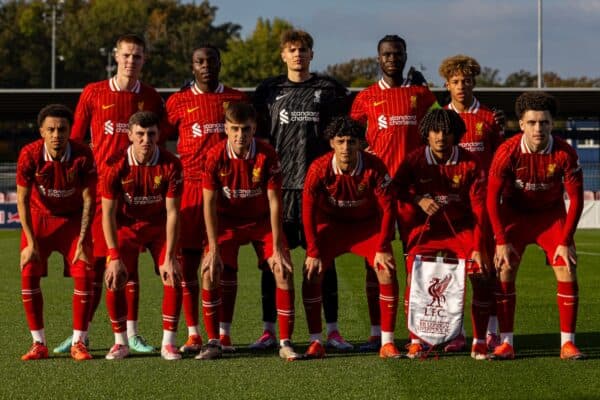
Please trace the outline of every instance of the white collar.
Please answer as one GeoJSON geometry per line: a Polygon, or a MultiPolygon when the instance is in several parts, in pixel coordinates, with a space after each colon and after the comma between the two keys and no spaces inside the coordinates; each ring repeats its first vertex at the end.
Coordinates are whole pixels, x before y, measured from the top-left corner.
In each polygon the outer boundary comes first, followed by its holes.
{"type": "MultiPolygon", "coordinates": [[[[353,171],[348,175],[353,176],[359,175],[362,171],[364,166],[362,154],[359,150],[358,154],[358,158],[357,163],[353,171]]],[[[335,175],[343,175],[344,173],[339,167],[337,164],[335,154],[333,154],[332,161],[332,168],[335,175]]]]}
{"type": "MultiPolygon", "coordinates": [[[[60,159],[59,161],[62,162],[69,161],[71,157],[71,146],[69,142],[67,142],[67,145],[65,151],[63,155],[60,159]]],[[[44,143],[44,161],[48,162],[51,161],[55,161],[50,154],[47,148],[46,143],[44,143]]]]}
{"type": "MultiPolygon", "coordinates": [[[[459,150],[457,145],[456,147],[456,145],[452,147],[452,152],[449,158],[445,163],[445,165],[456,165],[458,161],[459,150]]],[[[431,150],[430,146],[426,146],[425,151],[425,155],[428,165],[439,165],[431,150]]]]}
{"type": "MultiPolygon", "coordinates": [[[[378,82],[378,85],[381,90],[386,90],[392,88],[382,77],[378,82]]],[[[406,87],[410,86],[410,83],[407,77],[405,79],[401,85],[399,86],[402,87],[406,87]]]]}
{"type": "MultiPolygon", "coordinates": [[[[551,135],[550,133],[549,138],[547,145],[543,150],[536,152],[536,154],[550,154],[553,148],[554,139],[552,133],[551,135]]],[[[525,138],[525,134],[523,134],[521,138],[520,147],[522,153],[529,154],[534,153],[528,145],[525,138]]]]}
{"type": "Polygon", "coordinates": [[[157,165],[160,153],[160,150],[158,146],[156,146],[155,151],[151,158],[148,162],[144,164],[140,164],[133,154],[133,147],[134,146],[130,145],[127,150],[128,160],[130,166],[138,166],[142,165],[149,166],[153,166],[157,165]]]}
{"type": "MultiPolygon", "coordinates": [[[[480,108],[480,104],[479,100],[474,97],[472,104],[465,110],[461,112],[467,113],[472,113],[474,114],[478,112],[480,108]]],[[[461,113],[457,110],[452,103],[451,101],[448,106],[448,109],[452,110],[458,113],[461,113]]]]}
{"type": "MultiPolygon", "coordinates": [[[[192,85],[191,89],[194,95],[204,94],[206,93],[202,91],[197,84],[198,83],[194,81],[193,85],[192,85]]],[[[224,85],[222,83],[218,83],[218,85],[214,92],[215,93],[223,93],[224,89],[224,85]]]]}
{"type": "MultiPolygon", "coordinates": [[[[255,157],[256,151],[256,142],[254,138],[253,138],[249,148],[249,150],[243,158],[244,160],[252,159],[255,157]]],[[[227,141],[226,144],[226,150],[227,154],[230,159],[240,159],[240,158],[233,150],[230,145],[229,141],[227,141]]]]}
{"type": "MultiPolygon", "coordinates": [[[[125,90],[121,89],[117,82],[117,78],[115,74],[109,81],[109,85],[110,89],[114,92],[118,92],[123,91],[125,90]]],[[[139,94],[141,88],[141,84],[139,80],[137,80],[134,85],[132,89],[129,91],[134,93],[139,94]]]]}

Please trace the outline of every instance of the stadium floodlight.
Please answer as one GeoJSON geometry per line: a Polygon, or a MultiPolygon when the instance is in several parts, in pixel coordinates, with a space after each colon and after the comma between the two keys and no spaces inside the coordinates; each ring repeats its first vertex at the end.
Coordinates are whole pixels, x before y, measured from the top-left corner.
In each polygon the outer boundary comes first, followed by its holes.
{"type": "Polygon", "coordinates": [[[49,17],[45,11],[42,15],[44,21],[50,20],[52,25],[51,42],[51,88],[55,90],[56,84],[56,23],[62,23],[63,19],[62,16],[62,12],[65,0],[45,0],[44,2],[48,8],[51,13],[49,17]]]}

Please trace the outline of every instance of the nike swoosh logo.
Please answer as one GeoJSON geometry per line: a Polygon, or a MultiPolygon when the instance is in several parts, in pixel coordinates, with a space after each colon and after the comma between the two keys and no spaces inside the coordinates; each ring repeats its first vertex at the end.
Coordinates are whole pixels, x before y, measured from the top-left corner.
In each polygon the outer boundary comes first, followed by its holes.
{"type": "Polygon", "coordinates": [[[134,182],[134,179],[130,179],[128,180],[122,180],[121,182],[122,184],[126,184],[134,182]]]}
{"type": "Polygon", "coordinates": [[[200,108],[198,105],[197,107],[189,108],[187,110],[188,113],[191,113],[195,111],[200,108]]]}
{"type": "Polygon", "coordinates": [[[283,98],[288,96],[288,95],[292,93],[287,93],[285,94],[284,94],[276,96],[275,100],[277,101],[283,98]]]}
{"type": "Polygon", "coordinates": [[[211,312],[207,312],[206,315],[207,316],[211,316],[215,314],[217,312],[215,311],[211,312]]]}
{"type": "Polygon", "coordinates": [[[102,105],[102,109],[105,110],[109,109],[115,106],[114,102],[113,104],[106,105],[102,105]]]}
{"type": "Polygon", "coordinates": [[[565,302],[564,305],[567,306],[572,306],[576,304],[575,302],[565,302]]]}
{"type": "Polygon", "coordinates": [[[383,101],[377,101],[373,103],[373,106],[378,106],[386,102],[386,100],[381,100],[383,101]]]}
{"type": "Polygon", "coordinates": [[[36,171],[35,176],[38,177],[46,176],[48,174],[37,173],[36,171]]]}

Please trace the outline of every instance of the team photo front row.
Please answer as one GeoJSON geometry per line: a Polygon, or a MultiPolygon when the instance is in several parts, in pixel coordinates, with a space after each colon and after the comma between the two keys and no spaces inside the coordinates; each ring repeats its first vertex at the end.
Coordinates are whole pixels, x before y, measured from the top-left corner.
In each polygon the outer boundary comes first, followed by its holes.
{"type": "MultiPolygon", "coordinates": [[[[73,334],[57,352],[69,352],[74,360],[90,360],[88,329],[95,307],[93,299],[103,278],[114,343],[104,358],[114,360],[126,358],[131,351],[151,353],[154,349],[137,332],[138,260],[140,252],[148,249],[163,285],[161,357],[167,360],[177,360],[187,353],[200,360],[221,359],[223,352],[234,351],[229,332],[235,299],[228,284],[237,277],[239,247],[252,244],[264,274],[274,281],[274,301],[280,340],[250,345],[257,350],[279,346],[279,356],[286,361],[323,358],[331,339],[323,340],[321,310],[330,287],[323,283],[338,256],[350,252],[363,258],[372,282],[369,308],[373,327],[366,349],[377,350],[380,358],[422,358],[437,345],[449,347],[459,338],[464,348],[463,311],[466,276],[471,281],[472,357],[477,360],[514,358],[513,336],[516,301],[515,281],[521,257],[529,243],[541,246],[556,278],[562,359],[585,358],[574,344],[578,297],[574,235],[583,207],[583,175],[573,148],[552,132],[557,100],[543,92],[524,92],[516,101],[515,109],[521,132],[500,143],[492,159],[484,164],[479,156],[459,145],[469,125],[453,108],[431,107],[417,125],[422,144],[411,150],[393,172],[365,141],[365,125],[345,114],[332,117],[320,138],[329,148],[309,162],[301,189],[291,189],[279,153],[258,131],[262,124],[254,107],[243,98],[224,104],[224,137],[207,148],[192,180],[187,175],[186,159],[165,150],[162,118],[153,111],[137,111],[129,118],[125,134],[130,143],[98,165],[91,147],[70,138],[74,114],[65,106],[54,104],[42,108],[37,119],[41,139],[25,146],[20,152],[17,169],[17,204],[22,226],[20,261],[22,299],[33,344],[22,360],[48,359],[49,355],[44,329],[41,277],[47,276],[49,254],[57,250],[65,259],[65,276],[73,277],[73,334]],[[287,226],[284,215],[288,212],[284,196],[295,195],[306,254],[302,268],[302,299],[308,324],[309,342],[306,353],[296,353],[292,339],[295,320],[294,271],[290,250],[300,245],[287,226]],[[410,334],[406,352],[399,351],[394,336],[399,298],[398,269],[403,263],[406,271],[405,312],[410,334]],[[182,307],[188,324],[188,341],[178,349],[176,334],[182,307]],[[395,257],[391,246],[398,228],[406,257],[395,257]],[[203,222],[194,233],[184,220],[190,212],[203,222]],[[106,258],[99,273],[96,247],[104,245],[106,258]],[[197,326],[201,312],[208,341],[204,345],[197,326]],[[185,303],[190,295],[196,297],[196,307],[185,303]],[[565,191],[571,199],[567,210],[563,198],[565,191]],[[490,320],[498,320],[490,333],[490,320]]],[[[349,350],[353,347],[337,334],[332,342],[338,350],[349,350]]],[[[198,56],[210,58],[208,50],[198,56]]]]}

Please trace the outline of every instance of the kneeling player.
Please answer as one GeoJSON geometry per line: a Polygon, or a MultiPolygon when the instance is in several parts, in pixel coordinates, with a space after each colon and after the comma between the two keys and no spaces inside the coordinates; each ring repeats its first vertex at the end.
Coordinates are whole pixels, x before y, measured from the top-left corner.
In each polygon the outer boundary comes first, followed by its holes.
{"type": "Polygon", "coordinates": [[[121,359],[129,354],[126,328],[127,308],[125,289],[126,281],[138,281],[138,258],[141,248],[148,248],[158,269],[159,274],[163,282],[163,300],[162,304],[163,334],[161,356],[168,361],[182,358],[175,346],[175,339],[182,298],[180,265],[177,259],[177,243],[179,228],[179,210],[182,187],[182,167],[179,159],[167,151],[159,148],[157,142],[159,137],[158,118],[155,113],[140,111],[130,117],[128,134],[131,144],[124,154],[118,155],[111,163],[102,184],[102,196],[103,228],[108,251],[105,279],[107,289],[106,302],[116,342],[105,357],[110,360],[121,359]]]}
{"type": "Polygon", "coordinates": [[[87,338],[88,315],[92,289],[93,273],[91,266],[91,249],[90,222],[93,215],[93,201],[97,176],[93,156],[89,148],[69,140],[70,129],[73,119],[72,112],[65,106],[54,104],[42,109],[38,116],[39,130],[42,138],[24,147],[20,153],[17,168],[17,206],[22,226],[20,264],[22,281],[22,299],[28,323],[34,342],[30,350],[22,357],[23,361],[48,358],[43,319],[43,300],[40,285],[40,278],[47,275],[47,260],[52,251],[58,251],[64,256],[74,281],[73,306],[73,334],[71,344],[71,356],[76,360],[92,359],[84,343],[87,338]]]}
{"type": "MultiPolygon", "coordinates": [[[[465,131],[465,123],[455,111],[443,109],[430,110],[419,126],[420,134],[427,145],[413,151],[402,164],[394,180],[398,187],[398,192],[403,200],[414,202],[422,210],[415,218],[415,223],[410,229],[407,244],[409,251],[406,263],[407,269],[407,292],[411,281],[412,265],[415,255],[435,256],[439,252],[443,252],[446,257],[454,257],[473,260],[482,269],[476,274],[470,274],[473,291],[472,308],[473,342],[471,356],[479,361],[487,358],[486,331],[492,297],[491,287],[487,282],[488,275],[481,256],[482,241],[481,234],[485,197],[485,176],[477,156],[457,145],[465,131]]],[[[420,340],[411,333],[411,343],[408,347],[408,358],[417,358],[421,355],[423,347],[420,340]]]]}
{"type": "Polygon", "coordinates": [[[201,359],[220,358],[222,353],[218,330],[220,298],[219,288],[220,276],[224,267],[237,269],[237,258],[240,246],[253,242],[260,263],[266,260],[276,279],[276,304],[280,334],[280,357],[290,361],[298,358],[291,343],[294,321],[294,302],[293,269],[282,227],[281,186],[282,179],[280,163],[273,147],[254,138],[256,127],[256,112],[250,104],[235,103],[228,106],[225,112],[225,130],[228,138],[215,145],[208,153],[203,178],[204,217],[207,231],[208,247],[201,269],[203,314],[209,342],[196,358],[201,359]]]}
{"type": "Polygon", "coordinates": [[[378,276],[380,294],[379,298],[382,332],[380,358],[397,358],[401,355],[394,343],[394,334],[398,296],[398,284],[395,265],[390,242],[393,238],[395,216],[392,198],[389,187],[391,180],[382,161],[375,156],[360,150],[360,140],[364,138],[364,129],[348,117],[335,118],[324,132],[333,151],[315,160],[309,168],[303,191],[303,220],[307,243],[307,248],[303,284],[303,301],[307,316],[310,338],[310,345],[306,353],[307,358],[322,358],[325,354],[322,340],[321,301],[321,286],[324,270],[337,256],[349,252],[365,257],[378,276]]]}
{"type": "Polygon", "coordinates": [[[578,288],[576,272],[576,255],[574,235],[583,207],[583,175],[574,149],[563,140],[552,134],[553,119],[557,110],[556,99],[544,92],[525,92],[517,99],[515,107],[522,133],[510,138],[499,147],[493,159],[489,174],[487,205],[496,241],[495,264],[499,279],[499,291],[496,295],[498,316],[502,344],[494,350],[494,357],[501,359],[514,359],[513,330],[516,301],[515,281],[521,256],[528,244],[536,243],[544,250],[548,264],[552,265],[557,282],[557,298],[561,335],[561,345],[560,358],[565,359],[579,359],[585,357],[575,345],[575,332],[578,302],[578,288]],[[563,197],[565,189],[570,199],[570,206],[566,212],[563,197]]]}

